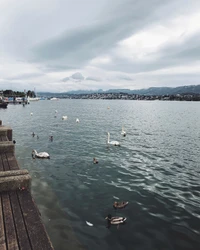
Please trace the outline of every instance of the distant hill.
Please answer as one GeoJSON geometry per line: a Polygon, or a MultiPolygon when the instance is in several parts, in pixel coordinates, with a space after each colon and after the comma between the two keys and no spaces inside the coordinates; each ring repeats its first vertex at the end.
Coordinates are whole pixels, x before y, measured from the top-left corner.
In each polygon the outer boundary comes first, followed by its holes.
{"type": "Polygon", "coordinates": [[[83,94],[102,93],[125,93],[129,94],[148,95],[167,95],[186,94],[200,94],[200,85],[192,85],[188,86],[182,86],[173,88],[169,87],[153,87],[145,89],[134,90],[126,89],[110,89],[106,91],[101,90],[103,89],[95,90],[79,90],[66,92],[60,93],[40,92],[37,94],[40,96],[58,96],[73,95],[83,94]]]}

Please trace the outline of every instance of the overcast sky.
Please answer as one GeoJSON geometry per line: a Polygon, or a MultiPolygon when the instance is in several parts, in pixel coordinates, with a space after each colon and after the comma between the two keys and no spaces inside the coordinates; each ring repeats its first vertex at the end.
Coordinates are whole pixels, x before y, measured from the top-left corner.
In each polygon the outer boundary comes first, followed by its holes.
{"type": "Polygon", "coordinates": [[[25,90],[36,89],[36,91],[63,92],[71,90],[86,89],[92,90],[118,88],[138,89],[151,87],[164,86],[174,87],[185,85],[199,85],[200,67],[200,0],[0,0],[0,89],[25,90]]]}

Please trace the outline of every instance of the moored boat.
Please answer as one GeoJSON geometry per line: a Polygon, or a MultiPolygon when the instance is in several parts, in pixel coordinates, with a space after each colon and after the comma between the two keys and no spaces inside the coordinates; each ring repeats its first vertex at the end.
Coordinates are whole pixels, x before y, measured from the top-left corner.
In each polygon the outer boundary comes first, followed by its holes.
{"type": "Polygon", "coordinates": [[[8,104],[7,102],[1,102],[0,100],[0,108],[7,108],[8,104]]]}
{"type": "Polygon", "coordinates": [[[7,102],[3,95],[3,92],[0,92],[0,108],[7,108],[8,102],[8,100],[7,102]]]}

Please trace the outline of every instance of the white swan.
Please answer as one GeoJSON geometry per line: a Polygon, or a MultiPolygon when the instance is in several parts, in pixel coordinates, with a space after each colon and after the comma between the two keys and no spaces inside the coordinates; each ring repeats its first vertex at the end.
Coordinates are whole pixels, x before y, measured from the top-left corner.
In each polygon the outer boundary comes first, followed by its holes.
{"type": "Polygon", "coordinates": [[[67,120],[67,116],[62,116],[62,120],[67,120]]]}
{"type": "Polygon", "coordinates": [[[78,118],[77,117],[76,121],[78,124],[80,122],[78,118]]]}
{"type": "Polygon", "coordinates": [[[42,152],[38,153],[36,152],[38,151],[34,150],[32,152],[32,157],[35,158],[35,157],[38,158],[46,158],[50,159],[50,155],[46,152],[42,152]]]}
{"type": "Polygon", "coordinates": [[[108,131],[108,138],[107,143],[115,146],[120,146],[120,143],[117,141],[110,141],[110,134],[108,131]]]}
{"type": "Polygon", "coordinates": [[[124,127],[122,125],[122,129],[121,136],[122,134],[125,138],[126,135],[126,132],[124,131],[124,127]]]}

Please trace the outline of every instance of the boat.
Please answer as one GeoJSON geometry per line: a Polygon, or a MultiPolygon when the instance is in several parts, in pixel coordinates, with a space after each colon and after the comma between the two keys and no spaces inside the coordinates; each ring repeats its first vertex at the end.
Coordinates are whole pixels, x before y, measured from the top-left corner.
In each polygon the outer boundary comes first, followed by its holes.
{"type": "Polygon", "coordinates": [[[0,108],[7,108],[8,104],[8,100],[7,102],[3,95],[3,93],[1,90],[0,95],[0,108]]]}
{"type": "Polygon", "coordinates": [[[38,97],[29,97],[27,98],[29,103],[29,101],[39,101],[41,99],[38,97]]]}
{"type": "Polygon", "coordinates": [[[114,208],[116,209],[120,209],[124,208],[128,205],[128,201],[124,202],[126,201],[120,202],[115,201],[113,205],[114,208]]]}
{"type": "Polygon", "coordinates": [[[58,98],[54,97],[49,100],[53,101],[58,101],[60,99],[58,98]]]}
{"type": "Polygon", "coordinates": [[[1,102],[0,100],[0,108],[7,108],[8,104],[7,102],[1,102]]]}

